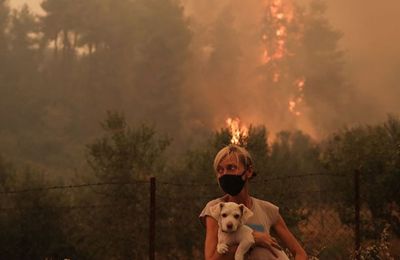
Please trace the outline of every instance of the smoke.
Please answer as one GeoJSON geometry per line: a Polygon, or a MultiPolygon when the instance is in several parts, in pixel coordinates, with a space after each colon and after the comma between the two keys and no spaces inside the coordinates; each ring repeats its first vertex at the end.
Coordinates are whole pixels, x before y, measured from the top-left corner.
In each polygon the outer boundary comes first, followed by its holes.
{"type": "MultiPolygon", "coordinates": [[[[400,8],[400,2],[393,0],[381,4],[374,1],[346,1],[342,0],[312,1],[303,0],[300,4],[305,8],[312,2],[326,5],[325,16],[333,29],[343,33],[343,37],[339,42],[339,51],[344,50],[343,78],[346,88],[336,89],[334,85],[329,85],[325,96],[317,96],[321,93],[308,93],[308,99],[314,98],[313,102],[303,104],[301,117],[288,116],[282,108],[286,106],[286,97],[294,94],[292,88],[280,95],[276,92],[266,89],[265,84],[260,84],[259,74],[260,58],[263,50],[260,38],[262,26],[261,21],[266,1],[225,1],[206,1],[184,0],[183,5],[193,27],[194,35],[192,48],[199,57],[194,57],[199,67],[192,71],[189,80],[191,86],[187,94],[199,99],[192,105],[193,110],[201,110],[203,115],[195,118],[198,125],[211,125],[215,128],[222,127],[227,116],[239,116],[244,123],[263,124],[273,133],[280,130],[298,128],[317,138],[346,125],[365,123],[372,123],[383,120],[388,113],[398,113],[400,106],[399,98],[400,94],[398,70],[400,66],[400,33],[395,29],[399,19],[396,13],[400,8]],[[267,97],[273,93],[274,97],[267,97]],[[336,98],[338,102],[331,102],[336,98]]],[[[320,41],[317,34],[313,41],[320,41]]]]}
{"type": "Polygon", "coordinates": [[[260,90],[256,71],[261,64],[260,54],[262,50],[260,38],[261,29],[259,25],[262,18],[262,2],[257,0],[246,1],[246,5],[241,1],[204,1],[184,0],[183,4],[193,31],[192,49],[194,66],[188,71],[188,86],[185,93],[188,99],[194,100],[188,110],[186,119],[188,128],[205,127],[217,129],[225,126],[225,122],[228,117],[240,117],[244,124],[258,124],[265,123],[260,105],[262,101],[258,98],[257,94],[260,90]]]}
{"type": "MultiPolygon", "coordinates": [[[[400,33],[396,28],[399,21],[400,2],[396,0],[388,0],[383,2],[359,0],[355,1],[335,0],[318,1],[326,4],[325,16],[333,27],[344,34],[339,43],[345,54],[344,76],[349,81],[348,88],[340,93],[335,89],[325,90],[345,102],[332,102],[327,95],[321,98],[317,92],[310,92],[307,77],[305,82],[306,100],[313,97],[314,103],[303,103],[301,109],[302,115],[298,117],[288,114],[288,97],[294,93],[290,86],[281,92],[271,89],[270,85],[261,84],[262,80],[260,70],[263,47],[260,37],[262,33],[262,21],[267,1],[261,0],[249,0],[244,2],[237,0],[181,0],[193,34],[191,46],[192,57],[186,70],[187,80],[183,89],[184,111],[184,124],[188,135],[194,131],[224,127],[226,118],[239,116],[244,124],[264,124],[272,132],[288,129],[298,128],[317,138],[346,124],[357,123],[372,123],[383,120],[388,113],[398,113],[400,109],[399,97],[400,93],[398,72],[400,68],[400,33]]],[[[9,0],[15,6],[19,6],[23,3],[28,3],[36,12],[40,12],[40,1],[9,0]]],[[[304,7],[308,7],[313,0],[304,0],[297,2],[304,7]]]]}
{"type": "Polygon", "coordinates": [[[43,1],[39,0],[9,0],[10,5],[15,8],[20,8],[25,4],[27,4],[32,11],[39,14],[43,14],[43,10],[40,5],[40,3],[43,1]]]}
{"type": "Polygon", "coordinates": [[[370,106],[369,111],[364,111],[371,116],[366,120],[371,122],[378,121],[385,117],[387,113],[399,113],[400,109],[400,78],[399,74],[400,66],[400,32],[397,28],[399,21],[400,2],[396,0],[388,0],[383,2],[375,1],[366,1],[358,0],[354,1],[336,0],[326,0],[328,8],[327,11],[327,17],[333,25],[345,33],[341,43],[347,54],[347,68],[360,96],[365,96],[365,103],[370,106]]]}
{"type": "Polygon", "coordinates": [[[186,14],[189,18],[193,32],[192,51],[194,55],[192,64],[196,64],[188,73],[188,86],[185,94],[188,100],[194,100],[187,112],[187,127],[190,133],[197,128],[206,127],[219,128],[224,126],[227,117],[239,117],[243,123],[256,125],[261,124],[266,125],[270,132],[275,133],[284,129],[301,129],[315,137],[319,136],[308,115],[310,108],[304,105],[301,118],[289,113],[289,100],[296,94],[292,81],[287,80],[286,84],[282,83],[280,87],[267,83],[262,71],[267,69],[263,66],[263,54],[265,47],[262,41],[263,27],[263,21],[267,8],[266,1],[252,0],[245,3],[241,1],[203,1],[185,0],[183,3],[186,14]]]}

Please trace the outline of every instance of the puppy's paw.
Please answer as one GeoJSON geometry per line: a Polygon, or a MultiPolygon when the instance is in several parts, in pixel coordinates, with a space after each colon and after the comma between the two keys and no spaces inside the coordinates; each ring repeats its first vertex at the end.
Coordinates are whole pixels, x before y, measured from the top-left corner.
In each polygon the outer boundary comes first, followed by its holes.
{"type": "Polygon", "coordinates": [[[217,246],[217,252],[221,254],[224,254],[228,252],[229,248],[227,244],[223,243],[219,243],[217,246]]]}

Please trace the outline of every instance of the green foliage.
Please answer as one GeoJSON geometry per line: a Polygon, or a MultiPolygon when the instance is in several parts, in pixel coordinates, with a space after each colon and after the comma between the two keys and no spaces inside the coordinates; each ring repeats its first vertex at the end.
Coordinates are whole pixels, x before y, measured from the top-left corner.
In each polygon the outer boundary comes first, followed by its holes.
{"type": "Polygon", "coordinates": [[[11,12],[6,1],[0,1],[0,109],[0,120],[9,122],[2,127],[2,137],[0,142],[6,151],[22,160],[33,161],[53,169],[76,167],[83,153],[81,144],[86,142],[93,134],[99,132],[94,123],[101,120],[101,113],[107,110],[124,110],[129,119],[154,124],[171,134],[180,128],[181,112],[181,89],[191,34],[179,3],[173,0],[151,1],[116,1],[106,0],[70,1],[46,0],[41,2],[45,14],[40,17],[31,13],[27,6],[11,12]],[[155,97],[159,102],[151,102],[155,97]]]}
{"type": "MultiPolygon", "coordinates": [[[[37,190],[14,193],[2,194],[0,206],[0,227],[2,231],[0,235],[0,259],[41,259],[47,257],[64,257],[75,255],[75,251],[70,245],[63,229],[64,217],[64,211],[58,206],[66,201],[59,194],[55,194],[47,190],[37,190]]],[[[50,185],[42,173],[31,168],[27,168],[23,170],[17,168],[1,158],[0,167],[1,192],[29,190],[50,185]]]]}
{"type": "Polygon", "coordinates": [[[6,161],[0,153],[0,183],[1,191],[5,191],[9,189],[13,184],[15,180],[15,170],[12,164],[6,161]]]}
{"type": "Polygon", "coordinates": [[[165,168],[164,154],[169,142],[168,138],[158,137],[154,128],[143,125],[132,129],[126,122],[123,115],[116,113],[110,112],[102,125],[105,134],[88,145],[88,161],[94,173],[93,181],[110,184],[95,189],[84,196],[100,202],[103,207],[83,218],[80,214],[71,216],[82,224],[84,228],[83,232],[75,230],[77,235],[75,239],[76,246],[89,254],[91,258],[100,259],[109,259],[113,257],[124,259],[142,259],[147,253],[147,240],[142,238],[148,237],[148,214],[149,210],[148,201],[148,180],[150,176],[164,176],[165,168]]]}
{"type": "Polygon", "coordinates": [[[169,138],[164,138],[156,139],[156,133],[153,128],[143,125],[134,130],[128,127],[123,116],[119,114],[109,112],[107,120],[102,125],[103,129],[106,133],[104,137],[98,139],[92,144],[88,145],[88,150],[89,154],[88,161],[99,179],[103,181],[128,181],[134,179],[143,179],[150,176],[157,176],[162,169],[163,165],[163,161],[161,155],[169,144],[169,138]]]}
{"type": "Polygon", "coordinates": [[[319,156],[320,150],[319,145],[307,135],[299,131],[292,132],[284,131],[278,133],[271,147],[269,170],[273,176],[288,176],[296,174],[307,174],[320,172],[319,156]]]}
{"type": "MultiPolygon", "coordinates": [[[[4,37],[5,62],[6,66],[0,66],[0,82],[3,82],[0,119],[9,122],[5,129],[8,149],[18,157],[54,167],[58,165],[69,167],[82,152],[80,146],[96,131],[95,122],[101,120],[101,111],[112,110],[125,111],[127,118],[140,122],[156,122],[159,129],[179,135],[184,131],[182,121],[194,114],[200,118],[199,108],[192,109],[192,104],[183,98],[183,88],[189,66],[192,37],[191,24],[184,16],[183,8],[178,1],[170,0],[113,1],[109,0],[46,0],[41,3],[45,14],[41,17],[35,16],[25,7],[19,11],[9,13],[9,9],[3,0],[0,31],[4,37]],[[44,156],[38,156],[28,150],[30,146],[44,156]],[[20,146],[20,139],[31,144],[20,146]],[[53,152],[47,153],[47,145],[39,144],[48,144],[53,152]],[[182,113],[189,110],[190,116],[182,113]],[[58,151],[52,147],[62,147],[58,151]]],[[[336,51],[340,34],[331,28],[324,17],[324,12],[316,8],[307,13],[297,7],[295,17],[299,20],[288,25],[288,35],[295,38],[287,39],[288,51],[299,55],[287,55],[285,59],[272,66],[279,66],[288,76],[278,86],[259,93],[265,100],[266,109],[272,112],[271,106],[280,107],[287,112],[287,102],[278,102],[301,74],[307,79],[306,98],[309,103],[318,102],[312,93],[317,92],[329,100],[334,100],[328,89],[345,88],[340,74],[342,54],[336,51]],[[333,75],[330,83],[319,84],[326,74],[333,75]],[[303,38],[297,39],[301,25],[307,29],[303,38]],[[323,68],[324,73],[315,75],[315,64],[323,68]],[[323,40],[315,40],[318,35],[323,35],[323,40]],[[276,96],[275,100],[268,99],[276,96]]],[[[213,48],[204,76],[209,78],[220,91],[230,92],[233,96],[240,95],[243,88],[237,84],[238,71],[242,63],[243,50],[240,49],[233,11],[229,5],[215,22],[213,31],[209,40],[213,48]]],[[[277,26],[268,22],[268,16],[265,22],[265,29],[271,37],[276,34],[277,26]]],[[[263,66],[259,72],[271,80],[273,72],[269,66],[263,66]]],[[[209,121],[210,116],[203,116],[202,121],[209,121]]],[[[227,98],[226,105],[234,105],[227,98]]],[[[335,102],[331,107],[339,107],[335,102]]],[[[278,115],[289,116],[284,113],[278,115]]]]}
{"type": "MultiPolygon", "coordinates": [[[[167,156],[168,139],[157,134],[154,128],[143,125],[132,129],[121,114],[109,112],[102,125],[103,135],[87,146],[87,158],[92,170],[89,182],[108,184],[96,186],[72,195],[60,197],[47,191],[16,194],[12,200],[2,200],[2,207],[16,207],[24,210],[16,212],[4,211],[0,221],[4,232],[1,238],[6,248],[16,248],[16,244],[24,241],[34,246],[25,252],[27,256],[53,255],[58,252],[66,256],[78,256],[83,259],[144,258],[147,253],[148,224],[149,201],[148,176],[157,176],[156,204],[157,208],[156,231],[156,249],[158,254],[170,258],[190,258],[203,249],[204,230],[197,217],[207,201],[222,195],[217,183],[212,164],[216,152],[231,141],[228,129],[217,131],[204,145],[189,151],[177,161],[166,161],[172,157],[167,156]],[[63,211],[60,205],[90,205],[94,210],[63,211]],[[22,234],[34,234],[45,228],[50,230],[30,237],[22,234]],[[171,227],[181,227],[180,232],[171,232],[171,227]],[[50,242],[49,234],[55,235],[50,242]]],[[[363,218],[362,234],[374,235],[383,222],[391,219],[394,227],[398,224],[392,220],[393,203],[398,203],[397,197],[390,197],[398,191],[390,186],[390,181],[397,181],[396,171],[398,167],[399,119],[390,116],[385,124],[342,130],[321,146],[300,132],[280,132],[273,141],[268,142],[266,127],[251,127],[246,142],[247,148],[254,157],[258,176],[251,180],[251,193],[257,197],[268,200],[278,205],[290,229],[300,238],[302,233],[298,225],[311,212],[311,208],[319,203],[343,203],[339,213],[352,212],[352,202],[343,198],[352,197],[353,166],[358,165],[362,173],[361,193],[365,204],[372,213],[373,219],[363,218]],[[327,177],[340,173],[348,176],[340,181],[292,178],[291,175],[311,173],[321,170],[320,159],[324,164],[327,177]],[[334,197],[322,201],[309,191],[315,189],[328,189],[334,187],[342,189],[349,194],[339,200],[334,197]],[[369,189],[375,189],[379,195],[368,193],[369,189]],[[378,212],[371,207],[381,207],[378,212]],[[377,177],[375,173],[377,169],[381,171],[377,177]]],[[[49,185],[37,172],[28,170],[21,174],[5,160],[0,160],[0,177],[2,190],[30,188],[49,185]]],[[[326,246],[320,255],[332,256],[336,247],[346,250],[340,243],[326,246]]],[[[7,257],[14,257],[15,250],[7,250],[7,257]]],[[[347,254],[341,251],[340,255],[347,254]]]]}
{"type": "MultiPolygon", "coordinates": [[[[0,0],[0,119],[2,123],[0,142],[1,152],[24,162],[33,162],[57,172],[57,176],[45,177],[31,168],[22,170],[0,157],[0,192],[50,185],[49,179],[57,180],[70,169],[75,169],[82,158],[85,143],[99,132],[96,124],[105,110],[124,110],[127,117],[111,112],[102,124],[102,135],[86,146],[87,161],[92,170],[85,174],[88,182],[111,183],[65,195],[44,191],[1,196],[0,237],[2,259],[21,259],[65,256],[81,259],[143,259],[147,252],[148,214],[148,176],[157,176],[157,252],[170,258],[193,257],[193,249],[203,248],[204,229],[196,217],[207,201],[221,195],[212,166],[216,152],[231,141],[228,128],[210,134],[208,125],[201,129],[211,138],[199,145],[186,144],[169,153],[170,139],[159,135],[151,123],[179,139],[183,128],[182,120],[195,114],[194,122],[206,109],[194,108],[182,95],[185,78],[188,66],[193,27],[185,17],[179,2],[174,0],[45,0],[41,3],[45,13],[42,18],[32,14],[27,7],[11,11],[6,0],[0,0]],[[133,128],[126,124],[128,120],[147,123],[133,128]],[[83,209],[73,210],[68,206],[83,205],[83,209]],[[181,115],[184,109],[191,110],[189,115],[181,115]],[[177,227],[178,232],[171,232],[171,227],[177,227]],[[170,154],[182,155],[177,159],[170,154]]],[[[248,139],[243,140],[254,159],[257,177],[251,180],[251,190],[256,196],[276,203],[290,226],[295,227],[303,215],[298,209],[315,201],[342,203],[341,213],[343,222],[350,223],[353,218],[353,174],[356,169],[361,171],[361,191],[363,203],[373,216],[364,223],[362,229],[370,231],[369,236],[376,237],[386,221],[390,221],[395,232],[400,230],[398,220],[400,161],[400,120],[392,115],[384,124],[343,129],[319,144],[300,131],[282,131],[269,141],[266,127],[250,127],[248,139]],[[344,196],[339,199],[333,196],[310,197],[309,190],[328,190],[333,188],[344,191],[344,196]],[[289,175],[326,172],[327,179],[295,179],[289,175]],[[337,175],[346,176],[338,179],[328,179],[337,175]]],[[[282,121],[288,117],[286,95],[300,76],[306,78],[305,101],[319,113],[311,113],[312,121],[320,129],[338,129],[338,122],[346,122],[352,115],[345,109],[353,97],[343,73],[343,53],[337,50],[341,34],[332,28],[324,16],[325,7],[314,0],[310,10],[295,8],[295,21],[288,26],[287,50],[294,54],[258,69],[268,87],[260,91],[260,97],[265,99],[265,111],[281,111],[271,121],[282,121]],[[282,72],[280,82],[274,82],[274,68],[282,72]]],[[[240,48],[232,10],[228,7],[215,23],[212,39],[207,39],[213,47],[204,74],[217,89],[238,97],[244,87],[237,84],[243,54],[240,48]]],[[[270,39],[275,37],[278,27],[266,17],[264,30],[270,39]]],[[[232,108],[229,96],[219,103],[232,108]]],[[[198,134],[186,133],[193,136],[193,142],[199,142],[198,134]]],[[[203,117],[204,123],[212,117],[211,113],[203,117]]],[[[270,51],[278,45],[265,46],[270,51]]],[[[85,179],[67,176],[74,181],[85,179]]]]}
{"type": "MultiPolygon", "coordinates": [[[[391,203],[398,205],[400,196],[398,188],[394,183],[400,182],[399,161],[400,123],[398,118],[390,115],[384,124],[373,126],[361,126],[344,130],[332,136],[327,143],[322,156],[323,163],[330,174],[343,174],[347,176],[347,181],[338,184],[347,192],[349,198],[353,198],[353,185],[348,180],[353,178],[355,170],[359,170],[361,173],[360,182],[362,203],[365,203],[371,212],[373,217],[371,225],[376,232],[382,229],[383,224],[382,220],[390,218],[393,222],[393,229],[399,233],[399,224],[393,216],[391,203]]],[[[353,203],[350,199],[344,202],[349,206],[353,203]]]]}

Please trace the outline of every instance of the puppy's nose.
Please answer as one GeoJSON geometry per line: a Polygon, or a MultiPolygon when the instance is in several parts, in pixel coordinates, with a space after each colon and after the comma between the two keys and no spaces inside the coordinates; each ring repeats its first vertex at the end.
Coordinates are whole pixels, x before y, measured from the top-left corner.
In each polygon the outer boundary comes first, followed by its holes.
{"type": "Polygon", "coordinates": [[[231,223],[227,223],[227,229],[230,230],[233,228],[233,224],[231,223]]]}

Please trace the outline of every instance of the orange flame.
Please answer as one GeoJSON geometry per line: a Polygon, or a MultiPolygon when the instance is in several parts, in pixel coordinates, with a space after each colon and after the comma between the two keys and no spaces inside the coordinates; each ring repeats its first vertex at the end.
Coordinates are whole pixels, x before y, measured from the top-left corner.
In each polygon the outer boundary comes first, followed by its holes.
{"type": "Polygon", "coordinates": [[[228,118],[226,121],[226,122],[228,126],[232,137],[231,138],[231,143],[233,144],[242,145],[247,137],[248,137],[248,128],[245,126],[240,124],[240,119],[238,118],[228,118]]]}
{"type": "Polygon", "coordinates": [[[297,108],[299,105],[299,104],[303,102],[304,94],[303,90],[304,91],[305,80],[306,79],[302,78],[295,81],[295,84],[297,88],[297,93],[295,97],[289,100],[289,111],[295,115],[300,117],[301,113],[297,108]]]}
{"type": "MultiPolygon", "coordinates": [[[[282,3],[282,0],[274,0],[267,3],[267,7],[271,16],[273,25],[274,23],[276,27],[275,34],[276,35],[271,38],[275,38],[275,42],[270,45],[269,47],[265,47],[262,59],[262,63],[265,64],[283,59],[287,51],[286,43],[287,37],[287,28],[284,19],[288,20],[291,15],[290,10],[292,6],[282,3]]],[[[269,37],[264,33],[262,36],[262,40],[266,42],[269,37]]],[[[273,78],[273,82],[277,83],[279,81],[279,77],[275,76],[273,78]]],[[[279,71],[275,71],[275,75],[280,74],[279,71]]]]}
{"type": "Polygon", "coordinates": [[[269,57],[268,52],[269,51],[265,50],[263,56],[263,62],[264,64],[268,63],[271,59],[271,57],[269,57]]]}
{"type": "MultiPolygon", "coordinates": [[[[289,31],[290,25],[293,21],[294,15],[294,5],[292,1],[280,0],[269,0],[265,2],[266,10],[266,17],[268,17],[268,27],[273,30],[263,32],[262,37],[264,48],[262,57],[262,61],[265,66],[270,66],[272,74],[271,79],[272,82],[277,84],[285,79],[285,71],[281,71],[280,62],[289,56],[293,56],[288,48],[287,42],[289,34],[294,32],[289,31]]],[[[296,116],[300,116],[302,107],[301,105],[304,101],[304,92],[305,78],[301,77],[294,81],[293,85],[294,89],[292,95],[288,99],[288,108],[289,112],[296,116]]]]}

